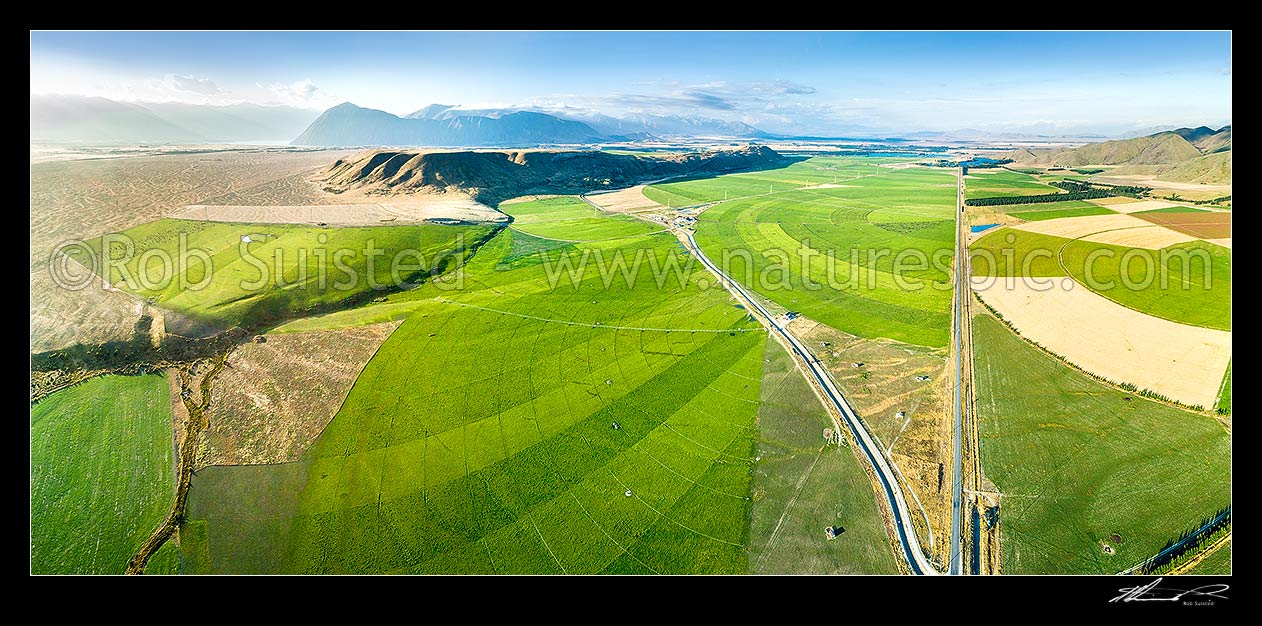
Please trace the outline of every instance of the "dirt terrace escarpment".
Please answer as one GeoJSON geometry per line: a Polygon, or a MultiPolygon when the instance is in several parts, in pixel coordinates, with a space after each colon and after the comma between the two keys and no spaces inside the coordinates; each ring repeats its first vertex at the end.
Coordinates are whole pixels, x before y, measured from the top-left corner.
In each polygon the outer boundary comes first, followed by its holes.
{"type": "Polygon", "coordinates": [[[508,198],[532,194],[557,193],[578,193],[604,188],[613,189],[630,186],[643,181],[673,177],[712,174],[777,166],[791,161],[769,147],[752,145],[736,149],[684,153],[664,156],[642,156],[593,151],[474,151],[442,152],[375,150],[338,160],[323,173],[323,181],[330,192],[354,190],[379,194],[457,192],[466,193],[479,201],[493,205],[508,198]]]}

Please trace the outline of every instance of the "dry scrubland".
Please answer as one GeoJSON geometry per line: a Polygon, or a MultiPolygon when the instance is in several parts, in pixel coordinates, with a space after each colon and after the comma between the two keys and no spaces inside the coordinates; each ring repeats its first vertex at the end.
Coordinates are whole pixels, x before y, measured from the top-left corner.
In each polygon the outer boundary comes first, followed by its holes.
{"type": "Polygon", "coordinates": [[[399,323],[388,322],[367,326],[320,332],[276,334],[266,335],[263,343],[249,343],[239,346],[229,354],[226,367],[216,380],[217,388],[207,412],[210,421],[198,449],[197,466],[281,463],[297,460],[319,435],[338,410],[364,366],[399,323]]]}

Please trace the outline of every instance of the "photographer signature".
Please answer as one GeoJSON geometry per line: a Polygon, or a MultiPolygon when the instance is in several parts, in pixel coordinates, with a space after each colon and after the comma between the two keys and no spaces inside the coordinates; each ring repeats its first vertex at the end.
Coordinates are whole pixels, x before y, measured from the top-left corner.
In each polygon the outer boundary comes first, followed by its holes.
{"type": "Polygon", "coordinates": [[[1188,590],[1182,590],[1158,586],[1164,578],[1158,578],[1144,586],[1129,587],[1118,589],[1122,593],[1109,602],[1123,602],[1146,601],[1173,602],[1188,599],[1227,599],[1226,595],[1219,595],[1229,589],[1229,585],[1223,584],[1211,584],[1188,590]]]}

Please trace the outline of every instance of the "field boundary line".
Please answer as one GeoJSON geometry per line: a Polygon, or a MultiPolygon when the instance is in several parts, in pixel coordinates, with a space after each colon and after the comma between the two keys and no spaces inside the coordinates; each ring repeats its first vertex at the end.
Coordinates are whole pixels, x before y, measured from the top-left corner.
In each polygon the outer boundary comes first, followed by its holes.
{"type": "MultiPolygon", "coordinates": [[[[1101,233],[1145,227],[1123,227],[1125,228],[1109,229],[1092,233],[1070,239],[1057,250],[1056,258],[1059,265],[1066,272],[1066,276],[1085,289],[1123,307],[1154,318],[1194,328],[1201,328],[1231,333],[1231,328],[1226,329],[1197,324],[1192,324],[1182,321],[1176,320],[1136,308],[1095,290],[1091,289],[1078,280],[1066,266],[1063,257],[1063,251],[1071,244],[1078,241],[1086,241],[1082,238],[1101,233]]],[[[1190,286],[1187,280],[1181,278],[1183,283],[1190,286]]],[[[1132,246],[1126,246],[1132,249],[1143,249],[1132,246]]],[[[1204,285],[1199,286],[1204,290],[1204,285]]],[[[1103,244],[1107,245],[1117,245],[1115,244],[1103,244]]]]}

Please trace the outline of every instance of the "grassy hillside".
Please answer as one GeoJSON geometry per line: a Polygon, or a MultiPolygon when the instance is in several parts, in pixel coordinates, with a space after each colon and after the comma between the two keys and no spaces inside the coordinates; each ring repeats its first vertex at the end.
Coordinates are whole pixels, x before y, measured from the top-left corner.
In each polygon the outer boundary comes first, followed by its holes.
{"type": "MultiPolygon", "coordinates": [[[[1129,174],[1152,175],[1163,181],[1215,184],[1231,184],[1231,127],[1227,126],[1216,131],[1207,127],[1184,128],[1141,137],[1088,144],[1075,148],[1039,149],[1019,148],[1003,154],[1000,158],[1010,158],[1018,165],[1031,165],[1073,167],[1101,165],[1115,165],[1120,167],[1107,171],[1108,176],[1129,174]]],[[[988,193],[983,195],[1004,195],[988,193]]]]}
{"type": "Polygon", "coordinates": [[[1231,500],[1231,437],[1214,418],[1178,410],[1112,389],[1083,375],[1026,343],[993,317],[983,314],[974,318],[975,370],[983,471],[1001,493],[1000,528],[1003,573],[1015,574],[1113,574],[1140,562],[1231,500]],[[1104,552],[1107,544],[1115,554],[1104,552]]]}
{"type": "Polygon", "coordinates": [[[317,307],[353,299],[375,290],[396,291],[396,275],[402,280],[419,280],[434,268],[455,263],[493,227],[422,225],[342,228],[323,228],[293,225],[221,223],[186,220],[163,219],[89,241],[98,257],[108,241],[108,267],[100,270],[114,285],[215,329],[241,324],[259,325],[317,307]],[[199,257],[181,255],[181,249],[205,251],[211,269],[199,257]]]}
{"type": "MultiPolygon", "coordinates": [[[[137,376],[101,376],[53,394],[31,407],[31,573],[122,574],[130,558],[165,516],[174,498],[175,484],[170,396],[168,382],[160,375],[137,376]]],[[[168,573],[174,569],[174,561],[166,558],[150,563],[150,573],[168,573]]]]}
{"type": "Polygon", "coordinates": [[[1232,180],[1232,151],[1226,151],[1209,154],[1176,164],[1159,166],[1123,166],[1111,171],[1110,174],[1141,174],[1155,175],[1158,179],[1168,181],[1213,184],[1230,184],[1232,180]]]}
{"type": "Polygon", "coordinates": [[[1182,136],[1171,133],[1163,133],[1156,135],[1125,140],[1109,141],[1086,145],[1051,157],[1050,162],[1055,165],[1068,166],[1128,164],[1139,165],[1161,165],[1179,163],[1197,158],[1202,154],[1182,136]]]}

